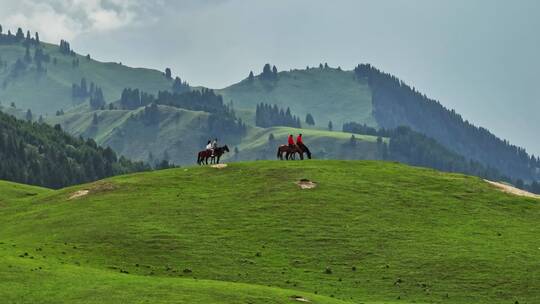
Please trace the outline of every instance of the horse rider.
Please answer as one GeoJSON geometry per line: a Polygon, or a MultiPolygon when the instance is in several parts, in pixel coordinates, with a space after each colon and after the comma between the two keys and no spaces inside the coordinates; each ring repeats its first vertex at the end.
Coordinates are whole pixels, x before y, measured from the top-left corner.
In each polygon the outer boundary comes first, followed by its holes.
{"type": "Polygon", "coordinates": [[[212,156],[213,154],[212,144],[211,140],[208,140],[206,147],[206,150],[210,152],[212,156]]]}
{"type": "Polygon", "coordinates": [[[296,141],[296,145],[303,149],[305,147],[303,142],[302,139],[302,134],[299,134],[297,137],[296,141]]]}
{"type": "Polygon", "coordinates": [[[217,144],[218,146],[217,142],[218,140],[216,137],[212,142],[211,144],[211,148],[212,152],[211,156],[214,157],[214,154],[215,150],[218,148],[217,144]]]}
{"type": "Polygon", "coordinates": [[[294,139],[292,134],[290,134],[288,138],[288,146],[291,148],[293,148],[295,144],[294,139]]]}

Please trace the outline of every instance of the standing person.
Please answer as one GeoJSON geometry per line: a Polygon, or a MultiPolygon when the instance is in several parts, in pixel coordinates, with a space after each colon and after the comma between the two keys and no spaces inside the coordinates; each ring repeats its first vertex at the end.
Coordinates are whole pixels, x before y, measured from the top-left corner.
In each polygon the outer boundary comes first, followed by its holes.
{"type": "Polygon", "coordinates": [[[211,156],[213,153],[212,144],[211,140],[208,140],[206,147],[206,150],[210,152],[211,156]]]}
{"type": "Polygon", "coordinates": [[[292,134],[290,134],[288,138],[288,146],[291,148],[293,148],[295,143],[294,144],[294,139],[292,134]]]}

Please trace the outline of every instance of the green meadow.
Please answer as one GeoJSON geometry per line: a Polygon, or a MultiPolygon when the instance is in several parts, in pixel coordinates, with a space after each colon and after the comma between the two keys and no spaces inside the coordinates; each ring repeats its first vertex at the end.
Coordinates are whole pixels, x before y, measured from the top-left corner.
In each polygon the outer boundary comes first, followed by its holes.
{"type": "Polygon", "coordinates": [[[231,163],[225,168],[189,167],[121,176],[55,191],[0,181],[0,297],[4,303],[298,303],[303,300],[315,303],[535,303],[540,300],[540,245],[539,241],[540,200],[504,194],[478,178],[381,161],[268,161],[231,163]],[[300,189],[295,182],[306,178],[317,184],[314,189],[300,189]]]}

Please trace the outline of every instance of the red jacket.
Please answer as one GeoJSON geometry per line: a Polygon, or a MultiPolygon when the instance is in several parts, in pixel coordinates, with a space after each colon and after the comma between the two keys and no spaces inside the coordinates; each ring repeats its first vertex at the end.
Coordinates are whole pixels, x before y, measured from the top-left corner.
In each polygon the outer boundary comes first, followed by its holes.
{"type": "Polygon", "coordinates": [[[292,135],[291,134],[288,138],[288,144],[290,145],[294,145],[294,140],[292,135]]]}
{"type": "Polygon", "coordinates": [[[297,138],[296,143],[299,144],[303,144],[302,137],[300,134],[297,138]]]}

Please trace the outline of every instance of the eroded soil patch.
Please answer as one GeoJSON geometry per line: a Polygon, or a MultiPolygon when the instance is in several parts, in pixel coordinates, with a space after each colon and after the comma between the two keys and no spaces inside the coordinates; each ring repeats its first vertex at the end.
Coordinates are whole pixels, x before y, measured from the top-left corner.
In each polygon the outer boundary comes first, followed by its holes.
{"type": "Polygon", "coordinates": [[[503,183],[491,181],[489,180],[484,180],[495,187],[501,191],[512,194],[520,196],[535,198],[540,198],[540,195],[537,195],[529,192],[503,183]]]}
{"type": "Polygon", "coordinates": [[[317,185],[318,184],[307,179],[302,179],[299,181],[295,183],[302,189],[312,189],[316,187],[317,185]]]}

